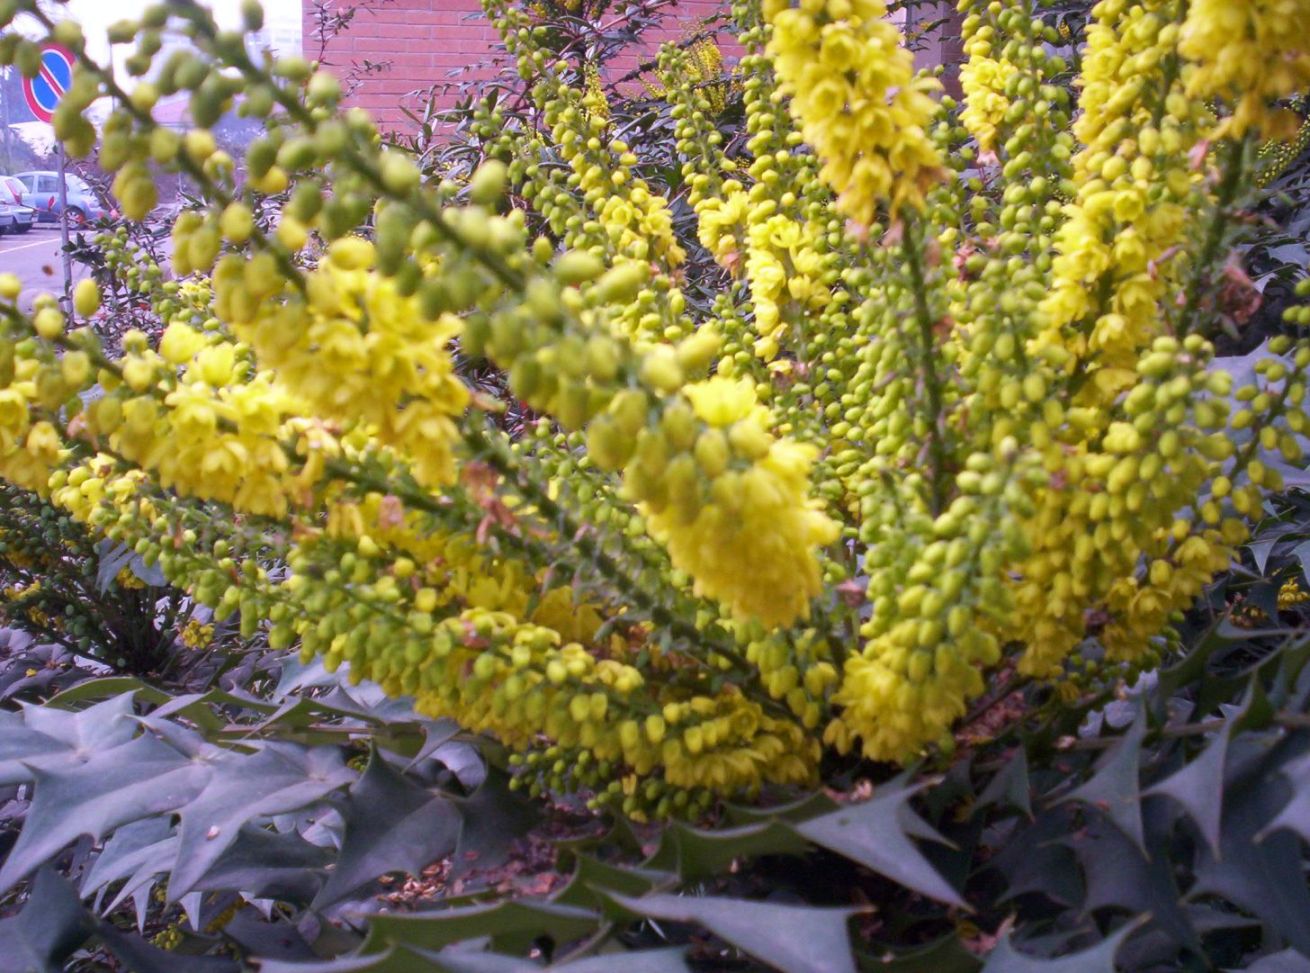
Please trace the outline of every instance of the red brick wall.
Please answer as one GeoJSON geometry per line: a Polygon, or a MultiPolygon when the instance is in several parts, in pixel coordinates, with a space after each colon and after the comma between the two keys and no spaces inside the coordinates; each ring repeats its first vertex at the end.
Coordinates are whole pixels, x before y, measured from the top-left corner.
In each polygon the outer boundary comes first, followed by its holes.
{"type": "MultiPolygon", "coordinates": [[[[382,126],[399,130],[408,124],[399,106],[416,104],[410,93],[447,81],[454,70],[487,60],[493,55],[498,35],[482,14],[479,0],[376,0],[357,12],[347,30],[332,38],[324,53],[323,62],[343,79],[353,71],[360,79],[352,95],[352,103],[369,109],[382,126]],[[390,62],[381,72],[359,75],[365,62],[390,62]]],[[[728,0],[678,0],[675,17],[681,22],[689,25],[724,8],[728,0]]],[[[639,63],[640,55],[653,56],[661,40],[682,34],[670,16],[670,28],[661,32],[664,37],[651,37],[645,50],[616,60],[613,68],[621,75],[639,63]]],[[[306,57],[318,58],[321,44],[312,0],[304,0],[304,45],[306,57]]],[[[343,10],[361,0],[335,0],[330,9],[343,10]]]]}

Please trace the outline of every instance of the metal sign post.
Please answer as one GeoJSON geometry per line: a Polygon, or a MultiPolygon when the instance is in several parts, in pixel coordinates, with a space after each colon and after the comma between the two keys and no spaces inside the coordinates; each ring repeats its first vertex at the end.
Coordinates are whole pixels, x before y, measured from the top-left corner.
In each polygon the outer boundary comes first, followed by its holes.
{"type": "MultiPolygon", "coordinates": [[[[42,47],[40,67],[35,77],[23,79],[23,93],[28,106],[37,119],[50,124],[58,104],[72,83],[74,56],[67,48],[56,44],[47,44],[42,47]]],[[[63,257],[65,310],[71,309],[72,265],[69,243],[67,192],[66,151],[61,141],[58,145],[58,195],[63,257]]]]}
{"type": "Polygon", "coordinates": [[[72,262],[69,237],[67,194],[67,156],[62,140],[58,146],[58,168],[60,217],[64,287],[63,299],[66,313],[72,313],[72,262]]]}

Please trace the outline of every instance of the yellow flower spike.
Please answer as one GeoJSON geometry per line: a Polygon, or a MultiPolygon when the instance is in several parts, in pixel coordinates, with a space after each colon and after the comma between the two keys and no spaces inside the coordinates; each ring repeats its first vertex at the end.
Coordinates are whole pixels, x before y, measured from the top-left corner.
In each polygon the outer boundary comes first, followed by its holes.
{"type": "Polygon", "coordinates": [[[1187,83],[1187,95],[1200,99],[1228,99],[1233,113],[1222,120],[1214,134],[1240,137],[1251,129],[1266,138],[1289,138],[1298,125],[1295,115],[1277,106],[1275,102],[1310,87],[1310,4],[1304,0],[1192,0],[1179,35],[1178,51],[1196,65],[1187,83]]]}
{"type": "Polygon", "coordinates": [[[941,157],[925,132],[937,107],[930,95],[940,87],[934,79],[914,74],[912,57],[896,28],[887,19],[887,6],[880,0],[830,0],[792,5],[784,0],[767,0],[764,10],[774,30],[768,49],[783,90],[792,97],[792,110],[807,142],[813,145],[824,162],[820,174],[837,195],[837,207],[847,216],[866,226],[874,221],[878,207],[887,203],[893,213],[903,205],[921,208],[925,191],[941,179],[941,157]]]}

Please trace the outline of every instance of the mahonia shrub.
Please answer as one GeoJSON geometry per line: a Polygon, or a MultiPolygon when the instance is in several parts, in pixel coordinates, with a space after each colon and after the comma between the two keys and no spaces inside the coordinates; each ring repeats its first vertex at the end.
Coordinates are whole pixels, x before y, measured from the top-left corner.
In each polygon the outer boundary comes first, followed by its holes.
{"type": "MultiPolygon", "coordinates": [[[[0,276],[0,475],[109,538],[124,541],[218,616],[385,688],[508,746],[521,787],[574,792],[634,816],[697,814],[719,798],[816,782],[826,752],[904,763],[952,743],[951,727],[999,670],[1057,682],[1087,638],[1128,669],[1149,664],[1171,642],[1171,624],[1231,558],[1284,464],[1301,460],[1310,307],[1292,306],[1255,372],[1235,381],[1211,346],[1234,298],[1227,260],[1246,220],[1261,145],[1295,130],[1286,102],[1310,82],[1310,2],[1102,0],[1075,55],[1032,3],[964,1],[963,101],[916,68],[881,0],[736,0],[745,145],[727,147],[679,46],[660,55],[682,172],[677,199],[653,189],[592,85],[567,83],[530,5],[484,0],[537,108],[486,142],[487,160],[466,180],[425,181],[410,156],[385,146],[367,113],[343,107],[337,80],[294,57],[263,68],[198,4],[160,4],[110,30],[135,81],[125,86],[87,56],[81,31],[23,0],[5,0],[3,23],[22,11],[77,54],[79,66],[55,125],[73,154],[99,153],[125,215],[140,220],[155,206],[154,166],[185,173],[209,203],[176,218],[169,279],[142,271],[160,336],[128,331],[112,356],[84,323],[99,307],[96,286],[80,285],[68,313],[50,298],[21,313],[16,279],[0,276]],[[488,360],[536,419],[527,434],[510,437],[496,420],[506,403],[464,381],[465,363],[488,360]],[[208,129],[240,93],[241,111],[267,125],[241,162],[219,149],[208,129]],[[697,245],[727,271],[708,312],[693,311],[681,269],[697,245]],[[152,120],[157,99],[188,91],[194,129],[181,134],[152,120]],[[678,239],[672,211],[685,202],[697,213],[697,241],[678,239]],[[98,137],[83,111],[103,96],[116,105],[98,137]],[[161,46],[167,32],[190,38],[198,54],[161,46]]],[[[35,71],[35,44],[12,33],[0,41],[2,61],[35,71]]],[[[245,4],[245,27],[261,26],[259,5],[245,4]]]]}

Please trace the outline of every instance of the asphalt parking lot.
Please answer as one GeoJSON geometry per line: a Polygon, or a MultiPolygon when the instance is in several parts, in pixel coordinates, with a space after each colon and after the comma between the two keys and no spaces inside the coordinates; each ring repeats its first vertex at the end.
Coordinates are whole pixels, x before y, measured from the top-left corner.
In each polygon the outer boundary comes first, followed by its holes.
{"type": "MultiPolygon", "coordinates": [[[[57,224],[39,224],[25,234],[0,236],[0,272],[16,273],[23,282],[23,291],[20,298],[20,307],[30,309],[32,300],[42,292],[61,293],[63,289],[60,232],[57,224]]],[[[85,273],[75,264],[73,269],[75,281],[85,273]]]]}

